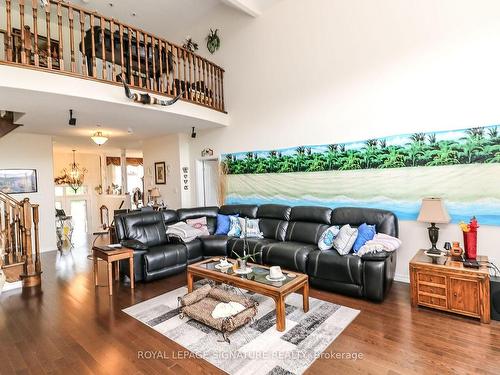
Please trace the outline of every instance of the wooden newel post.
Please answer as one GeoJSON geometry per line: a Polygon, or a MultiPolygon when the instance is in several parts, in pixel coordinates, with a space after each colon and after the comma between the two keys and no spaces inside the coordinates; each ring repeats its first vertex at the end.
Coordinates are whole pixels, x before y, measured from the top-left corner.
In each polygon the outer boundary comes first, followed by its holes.
{"type": "Polygon", "coordinates": [[[35,272],[40,274],[41,272],[40,252],[39,235],[39,206],[38,204],[34,204],[33,206],[32,204],[33,212],[34,233],[35,247],[35,272]]]}
{"type": "Polygon", "coordinates": [[[23,208],[24,234],[24,242],[25,246],[23,250],[24,261],[23,274],[20,276],[23,282],[23,287],[29,287],[36,286],[41,284],[41,278],[40,273],[36,273],[35,265],[33,261],[32,236],[32,225],[33,221],[32,216],[32,207],[27,197],[21,203],[23,208]]]}

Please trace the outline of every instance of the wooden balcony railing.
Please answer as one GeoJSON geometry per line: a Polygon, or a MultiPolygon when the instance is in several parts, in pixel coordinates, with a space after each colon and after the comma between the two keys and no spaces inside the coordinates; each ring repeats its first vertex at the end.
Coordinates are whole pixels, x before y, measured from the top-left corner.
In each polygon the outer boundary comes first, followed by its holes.
{"type": "Polygon", "coordinates": [[[39,208],[38,204],[31,204],[28,198],[18,201],[0,191],[0,266],[5,273],[8,281],[12,281],[23,280],[23,287],[28,287],[40,285],[41,281],[41,270],[39,236],[39,208]]]}
{"type": "Polygon", "coordinates": [[[57,1],[49,1],[47,6],[41,6],[39,0],[0,0],[0,42],[4,44],[4,49],[0,49],[0,63],[26,67],[118,84],[118,78],[123,72],[131,86],[151,93],[173,97],[183,92],[183,100],[205,106],[225,113],[223,82],[224,70],[206,59],[175,44],[139,29],[68,3],[57,1]]]}

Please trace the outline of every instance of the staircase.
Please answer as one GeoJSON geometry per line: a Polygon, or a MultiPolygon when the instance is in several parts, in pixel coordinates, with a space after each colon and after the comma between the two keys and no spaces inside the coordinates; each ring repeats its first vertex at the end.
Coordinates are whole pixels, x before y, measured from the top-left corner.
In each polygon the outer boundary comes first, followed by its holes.
{"type": "Polygon", "coordinates": [[[0,113],[0,138],[1,138],[7,134],[14,130],[20,126],[23,126],[20,124],[16,124],[16,120],[20,117],[17,113],[10,111],[5,111],[1,110],[0,113]]]}
{"type": "Polygon", "coordinates": [[[8,282],[22,281],[23,288],[41,285],[41,269],[39,243],[39,208],[38,204],[31,204],[28,198],[18,201],[6,194],[0,192],[0,266],[5,275],[8,282]]]}

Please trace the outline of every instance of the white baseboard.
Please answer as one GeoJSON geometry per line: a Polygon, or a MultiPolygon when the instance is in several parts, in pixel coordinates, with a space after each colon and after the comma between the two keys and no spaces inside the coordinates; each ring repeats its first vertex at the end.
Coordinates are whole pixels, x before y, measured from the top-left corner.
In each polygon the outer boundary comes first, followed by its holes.
{"type": "Polygon", "coordinates": [[[409,283],[409,277],[410,276],[406,275],[395,274],[394,280],[400,282],[409,283]]]}
{"type": "Polygon", "coordinates": [[[5,283],[3,288],[0,292],[4,292],[15,289],[22,288],[22,281],[17,281],[15,282],[7,282],[5,283]]]}

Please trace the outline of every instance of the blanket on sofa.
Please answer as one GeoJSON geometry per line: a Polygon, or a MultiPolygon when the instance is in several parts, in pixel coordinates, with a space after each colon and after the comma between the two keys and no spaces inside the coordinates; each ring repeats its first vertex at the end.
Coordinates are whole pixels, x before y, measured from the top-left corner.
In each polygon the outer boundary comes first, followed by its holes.
{"type": "Polygon", "coordinates": [[[184,222],[179,222],[169,226],[166,231],[166,234],[175,236],[179,238],[184,242],[189,242],[200,236],[204,235],[205,233],[203,230],[195,228],[192,226],[184,222]]]}
{"type": "Polygon", "coordinates": [[[402,242],[400,239],[388,235],[383,233],[377,233],[373,239],[366,242],[359,250],[355,255],[362,256],[369,253],[374,253],[384,251],[388,252],[392,252],[396,250],[401,246],[402,242]]]}

